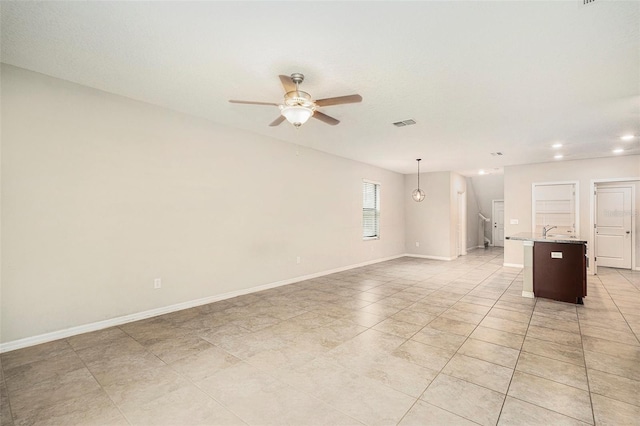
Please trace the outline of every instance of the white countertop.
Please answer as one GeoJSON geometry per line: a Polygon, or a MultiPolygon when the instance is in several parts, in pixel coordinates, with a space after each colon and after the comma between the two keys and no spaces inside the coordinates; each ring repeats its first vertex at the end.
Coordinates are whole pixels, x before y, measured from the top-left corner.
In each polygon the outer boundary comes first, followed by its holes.
{"type": "Polygon", "coordinates": [[[536,234],[532,233],[522,232],[514,235],[505,237],[505,239],[510,240],[526,241],[541,242],[562,243],[579,244],[583,244],[588,243],[586,239],[581,238],[577,235],[557,234],[553,234],[551,233],[544,237],[540,234],[536,234]]]}

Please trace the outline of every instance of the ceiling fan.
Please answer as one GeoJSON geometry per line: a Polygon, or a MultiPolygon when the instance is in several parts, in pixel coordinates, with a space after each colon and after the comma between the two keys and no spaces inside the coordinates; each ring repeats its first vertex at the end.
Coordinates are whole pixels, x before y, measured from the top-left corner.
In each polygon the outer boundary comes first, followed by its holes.
{"type": "Polygon", "coordinates": [[[361,102],[363,98],[357,94],[330,98],[320,99],[314,101],[309,93],[299,90],[299,85],[304,81],[304,75],[300,73],[294,73],[289,76],[281,75],[279,77],[285,91],[284,99],[282,104],[273,103],[235,100],[228,100],[232,103],[276,106],[280,108],[281,115],[268,125],[271,126],[277,126],[282,123],[285,119],[297,128],[304,124],[311,116],[329,125],[337,125],[340,121],[317,110],[320,107],[361,102]]]}

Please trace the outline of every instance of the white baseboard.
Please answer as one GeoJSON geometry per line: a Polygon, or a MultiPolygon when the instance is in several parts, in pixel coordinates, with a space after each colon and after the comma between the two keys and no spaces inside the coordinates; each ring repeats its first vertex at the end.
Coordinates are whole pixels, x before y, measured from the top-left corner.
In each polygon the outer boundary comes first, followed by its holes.
{"type": "Polygon", "coordinates": [[[439,256],[423,255],[406,253],[402,256],[410,257],[427,259],[436,260],[447,261],[451,261],[457,259],[457,257],[443,257],[439,256]]]}
{"type": "Polygon", "coordinates": [[[522,294],[522,296],[528,298],[535,298],[535,296],[533,292],[525,291],[523,289],[522,294]]]}
{"type": "Polygon", "coordinates": [[[360,263],[284,280],[253,287],[171,305],[91,323],[21,339],[0,343],[0,353],[6,352],[53,341],[85,333],[99,330],[132,322],[211,303],[282,286],[343,271],[411,255],[402,254],[360,263]]]}
{"type": "Polygon", "coordinates": [[[523,268],[524,268],[524,266],[523,264],[507,263],[503,263],[503,267],[523,268]]]}

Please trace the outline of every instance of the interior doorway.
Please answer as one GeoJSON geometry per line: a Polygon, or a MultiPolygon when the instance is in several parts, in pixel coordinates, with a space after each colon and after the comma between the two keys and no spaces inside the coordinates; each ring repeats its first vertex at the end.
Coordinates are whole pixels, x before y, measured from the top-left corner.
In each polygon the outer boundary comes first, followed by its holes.
{"type": "Polygon", "coordinates": [[[492,219],[493,223],[492,234],[492,245],[495,246],[504,247],[504,200],[492,200],[492,219]]]}

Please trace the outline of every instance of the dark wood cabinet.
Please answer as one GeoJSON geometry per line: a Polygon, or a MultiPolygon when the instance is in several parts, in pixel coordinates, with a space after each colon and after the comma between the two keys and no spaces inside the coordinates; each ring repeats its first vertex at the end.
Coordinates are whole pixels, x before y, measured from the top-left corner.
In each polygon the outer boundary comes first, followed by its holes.
{"type": "Polygon", "coordinates": [[[546,298],[565,302],[582,304],[582,298],[587,295],[586,256],[586,244],[547,242],[539,242],[535,241],[533,249],[533,290],[536,297],[546,298]]]}

